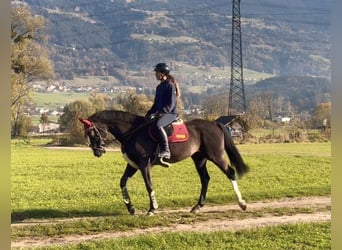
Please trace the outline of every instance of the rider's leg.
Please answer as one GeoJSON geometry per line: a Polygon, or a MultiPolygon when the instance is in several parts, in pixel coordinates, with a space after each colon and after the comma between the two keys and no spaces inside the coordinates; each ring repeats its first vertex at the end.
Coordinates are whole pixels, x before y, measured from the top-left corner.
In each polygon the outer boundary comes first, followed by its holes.
{"type": "Polygon", "coordinates": [[[157,124],[157,128],[159,136],[160,148],[160,152],[158,155],[159,158],[164,158],[169,159],[170,157],[170,151],[168,141],[168,137],[164,127],[171,123],[176,119],[177,115],[175,114],[163,114],[158,120],[156,126],[157,124]]]}
{"type": "Polygon", "coordinates": [[[165,132],[164,127],[160,126],[159,128],[158,126],[158,130],[160,141],[160,151],[158,155],[159,158],[164,158],[169,159],[170,157],[170,153],[168,141],[168,137],[166,131],[165,132]]]}

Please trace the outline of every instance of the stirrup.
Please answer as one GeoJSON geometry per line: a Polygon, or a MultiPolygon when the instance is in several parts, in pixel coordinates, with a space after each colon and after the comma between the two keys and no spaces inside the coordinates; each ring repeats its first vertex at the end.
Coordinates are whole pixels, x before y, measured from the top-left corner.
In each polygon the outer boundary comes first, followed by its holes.
{"type": "Polygon", "coordinates": [[[170,152],[164,151],[163,152],[159,152],[158,155],[158,157],[162,159],[162,158],[169,159],[171,158],[170,152]]]}
{"type": "Polygon", "coordinates": [[[164,161],[164,158],[155,157],[153,161],[152,160],[152,165],[159,165],[163,167],[168,168],[171,166],[171,163],[170,163],[166,161],[164,161]]]}
{"type": "Polygon", "coordinates": [[[171,165],[171,163],[164,161],[164,158],[159,158],[160,164],[163,168],[164,167],[169,168],[171,165]]]}

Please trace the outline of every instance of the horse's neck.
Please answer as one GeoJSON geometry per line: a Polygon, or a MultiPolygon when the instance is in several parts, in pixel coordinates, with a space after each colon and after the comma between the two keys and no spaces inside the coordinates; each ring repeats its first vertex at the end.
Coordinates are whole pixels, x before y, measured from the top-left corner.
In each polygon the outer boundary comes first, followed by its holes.
{"type": "Polygon", "coordinates": [[[125,141],[126,138],[130,131],[134,130],[137,125],[133,123],[137,119],[139,119],[139,117],[129,113],[120,111],[102,111],[97,114],[97,118],[100,118],[101,122],[105,123],[108,127],[108,131],[116,138],[121,142],[125,141]]]}
{"type": "Polygon", "coordinates": [[[123,128],[119,126],[115,126],[111,125],[112,126],[108,126],[108,131],[121,143],[123,143],[126,139],[126,133],[130,130],[128,129],[123,129],[123,128]]]}

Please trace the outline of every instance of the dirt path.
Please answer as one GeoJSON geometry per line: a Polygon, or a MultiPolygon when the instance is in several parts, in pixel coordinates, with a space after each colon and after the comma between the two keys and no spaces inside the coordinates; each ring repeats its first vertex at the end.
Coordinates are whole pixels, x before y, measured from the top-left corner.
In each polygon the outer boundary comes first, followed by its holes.
{"type": "MultiPolygon", "coordinates": [[[[262,217],[242,219],[234,219],[214,220],[204,221],[192,224],[176,224],[171,227],[156,227],[144,229],[136,229],[125,232],[106,232],[90,235],[72,235],[60,237],[55,237],[39,239],[26,239],[12,242],[12,248],[26,248],[30,247],[59,245],[70,244],[75,244],[91,240],[98,240],[111,239],[155,233],[188,231],[196,232],[235,231],[261,227],[292,223],[312,222],[331,221],[331,212],[329,208],[331,203],[331,197],[305,197],[303,198],[287,198],[274,201],[258,202],[248,204],[248,211],[259,211],[264,209],[275,208],[323,208],[322,211],[308,214],[298,214],[282,216],[267,215],[262,217]]],[[[237,205],[229,205],[225,206],[205,206],[200,213],[217,212],[222,212],[230,210],[238,210],[237,205]]],[[[55,223],[61,221],[76,220],[74,219],[67,219],[58,221],[54,220],[54,222],[48,221],[44,221],[16,224],[12,224],[11,227],[20,227],[37,224],[55,223]]],[[[188,212],[190,208],[175,210],[162,210],[158,213],[167,213],[188,212]]]]}

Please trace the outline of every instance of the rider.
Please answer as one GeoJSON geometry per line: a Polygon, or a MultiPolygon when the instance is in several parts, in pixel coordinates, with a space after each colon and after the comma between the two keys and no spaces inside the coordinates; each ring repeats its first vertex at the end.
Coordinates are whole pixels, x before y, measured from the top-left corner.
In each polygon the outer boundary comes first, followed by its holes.
{"type": "Polygon", "coordinates": [[[157,86],[153,105],[147,113],[146,116],[148,119],[152,119],[156,118],[156,122],[157,130],[159,135],[160,151],[158,155],[159,158],[164,158],[168,159],[171,157],[169,147],[168,141],[168,137],[164,127],[172,123],[176,119],[178,115],[177,106],[177,99],[180,95],[180,93],[177,81],[169,74],[170,70],[167,64],[163,63],[158,63],[154,68],[156,79],[161,82],[157,86]]]}

